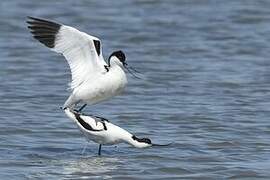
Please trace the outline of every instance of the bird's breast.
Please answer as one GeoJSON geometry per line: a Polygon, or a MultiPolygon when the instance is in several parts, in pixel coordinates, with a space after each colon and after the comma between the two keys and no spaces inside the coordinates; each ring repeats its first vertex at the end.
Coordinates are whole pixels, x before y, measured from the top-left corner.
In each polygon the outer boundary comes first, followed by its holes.
{"type": "Polygon", "coordinates": [[[125,73],[121,68],[122,67],[115,67],[108,70],[110,71],[106,73],[96,77],[97,78],[90,79],[86,82],[76,91],[75,96],[87,103],[90,104],[95,104],[99,102],[103,101],[112,97],[118,95],[122,93],[127,83],[127,79],[125,73]]]}
{"type": "Polygon", "coordinates": [[[117,94],[122,92],[127,83],[127,80],[125,72],[123,71],[121,67],[114,67],[116,68],[112,68],[107,74],[107,79],[108,77],[107,83],[111,88],[111,90],[117,93],[117,94]]]}

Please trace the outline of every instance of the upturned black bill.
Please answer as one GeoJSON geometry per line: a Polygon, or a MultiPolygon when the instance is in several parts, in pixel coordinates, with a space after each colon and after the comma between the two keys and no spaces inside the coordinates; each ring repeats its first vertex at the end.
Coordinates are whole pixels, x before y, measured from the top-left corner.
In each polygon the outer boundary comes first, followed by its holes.
{"type": "Polygon", "coordinates": [[[135,74],[136,73],[140,73],[140,72],[136,70],[132,67],[129,67],[127,63],[125,63],[124,66],[130,74],[134,77],[138,79],[142,79],[135,74]],[[132,73],[132,71],[133,71],[133,72],[132,73]]]}

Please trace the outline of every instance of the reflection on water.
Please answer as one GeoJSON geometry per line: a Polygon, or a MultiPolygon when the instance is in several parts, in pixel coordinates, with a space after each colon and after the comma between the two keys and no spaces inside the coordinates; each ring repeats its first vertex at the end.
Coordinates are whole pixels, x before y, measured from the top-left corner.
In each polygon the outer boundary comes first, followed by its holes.
{"type": "Polygon", "coordinates": [[[106,178],[112,178],[111,173],[117,171],[117,166],[121,163],[121,159],[113,157],[107,157],[103,156],[101,157],[95,156],[97,157],[86,157],[77,159],[72,161],[68,161],[60,162],[60,164],[63,164],[63,172],[65,175],[69,175],[75,178],[77,177],[75,176],[82,178],[99,177],[106,178]]]}

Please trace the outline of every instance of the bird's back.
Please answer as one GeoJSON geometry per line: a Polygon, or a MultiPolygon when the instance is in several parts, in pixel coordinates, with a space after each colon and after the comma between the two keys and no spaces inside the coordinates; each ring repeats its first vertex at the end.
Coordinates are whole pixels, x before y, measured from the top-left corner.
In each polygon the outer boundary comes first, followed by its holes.
{"type": "Polygon", "coordinates": [[[100,144],[106,145],[115,144],[123,142],[124,139],[132,135],[125,130],[99,117],[93,116],[88,116],[79,114],[67,108],[65,111],[66,115],[75,122],[83,134],[84,134],[88,141],[90,140],[100,144]]]}

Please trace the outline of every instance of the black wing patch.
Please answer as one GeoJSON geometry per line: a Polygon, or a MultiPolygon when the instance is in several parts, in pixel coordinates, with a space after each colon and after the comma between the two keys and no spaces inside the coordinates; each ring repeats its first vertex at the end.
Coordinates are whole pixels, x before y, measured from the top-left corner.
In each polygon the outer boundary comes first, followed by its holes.
{"type": "Polygon", "coordinates": [[[28,28],[30,29],[32,34],[34,35],[32,36],[46,46],[50,48],[54,48],[56,35],[58,33],[61,26],[60,24],[42,19],[32,17],[28,17],[27,23],[29,24],[28,28]]]}
{"type": "MultiPolygon", "coordinates": [[[[107,121],[107,122],[111,122],[108,119],[105,118],[100,116],[94,116],[96,118],[100,119],[101,121],[107,121]]],[[[92,115],[93,116],[93,115],[92,115]]]]}
{"type": "Polygon", "coordinates": [[[102,121],[103,126],[105,131],[107,130],[107,127],[104,121],[102,121]]]}
{"type": "Polygon", "coordinates": [[[94,129],[80,117],[80,114],[74,112],[75,117],[82,126],[86,129],[90,131],[104,131],[102,130],[98,130],[94,129]]]}
{"type": "Polygon", "coordinates": [[[107,126],[106,126],[105,122],[109,122],[109,120],[105,118],[98,116],[93,116],[96,118],[102,121],[100,122],[103,124],[104,130],[107,130],[107,126]]]}
{"type": "Polygon", "coordinates": [[[100,41],[96,40],[93,40],[96,51],[99,57],[100,53],[100,43],[101,45],[100,41]]]}

